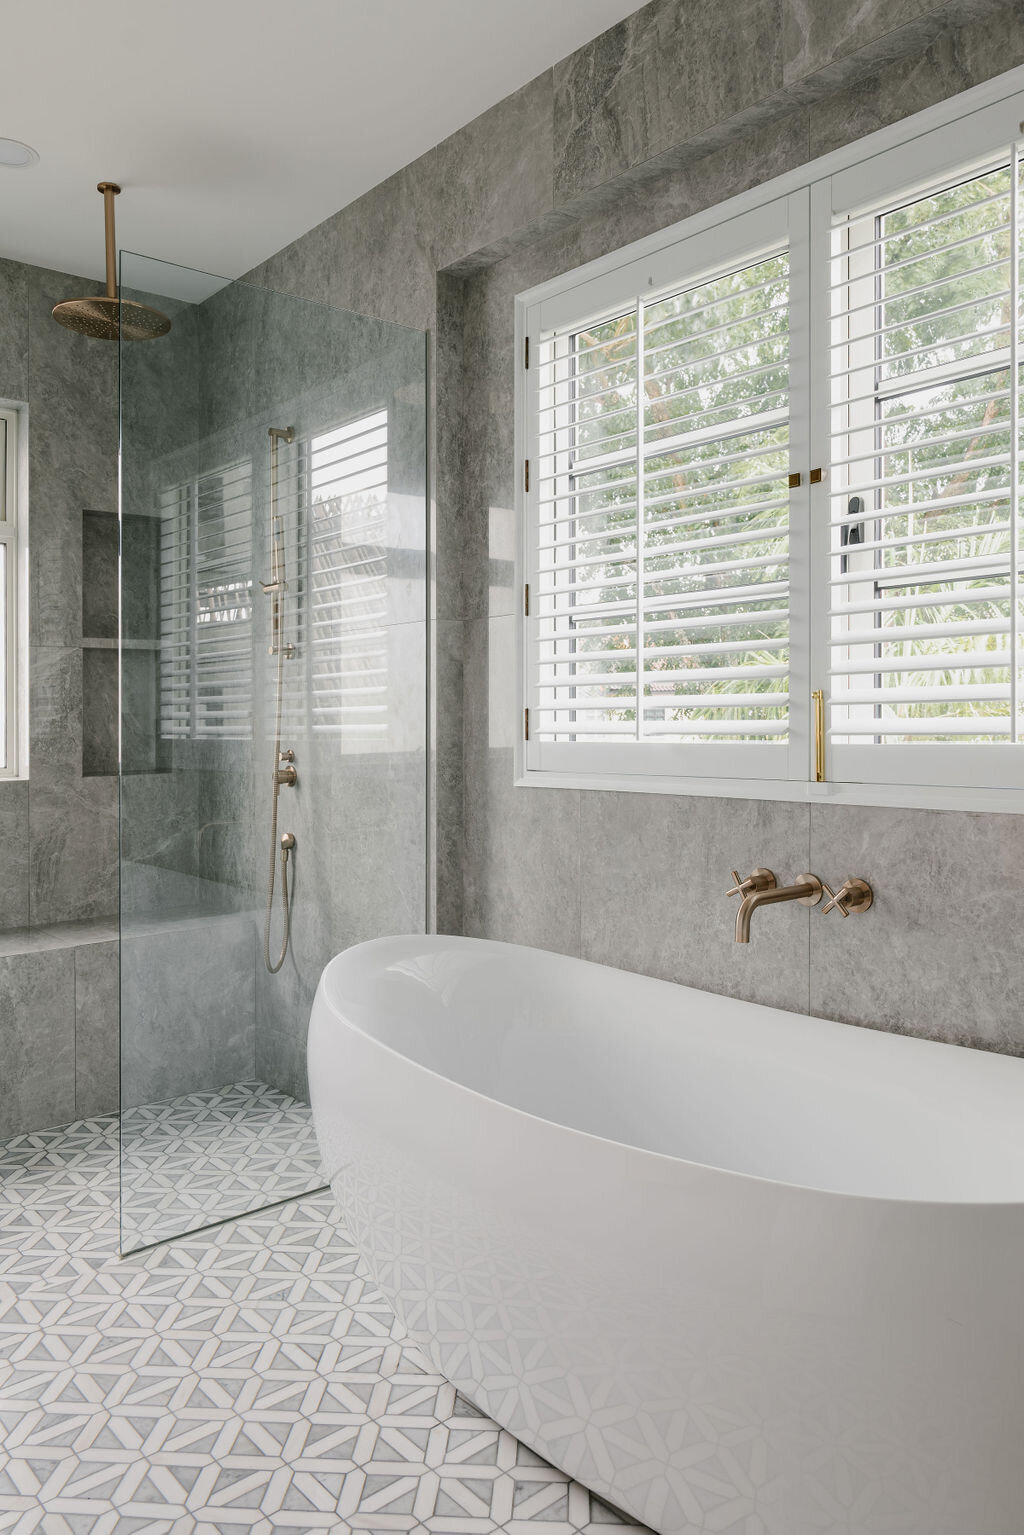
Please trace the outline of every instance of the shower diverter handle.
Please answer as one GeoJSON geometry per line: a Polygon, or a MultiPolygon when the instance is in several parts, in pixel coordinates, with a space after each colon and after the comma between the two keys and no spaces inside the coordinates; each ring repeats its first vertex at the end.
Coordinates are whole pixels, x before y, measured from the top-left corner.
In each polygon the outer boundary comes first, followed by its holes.
{"type": "Polygon", "coordinates": [[[298,777],[294,764],[295,752],[289,749],[279,752],[278,760],[280,765],[275,770],[276,781],[279,785],[296,786],[298,777]]]}

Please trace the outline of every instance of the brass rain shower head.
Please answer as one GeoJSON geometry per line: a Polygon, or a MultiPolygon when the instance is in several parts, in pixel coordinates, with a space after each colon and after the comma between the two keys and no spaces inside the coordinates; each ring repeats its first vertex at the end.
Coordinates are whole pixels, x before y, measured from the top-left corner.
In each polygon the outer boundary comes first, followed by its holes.
{"type": "Polygon", "coordinates": [[[117,291],[115,259],[114,198],[121,189],[113,182],[100,182],[97,187],[104,199],[106,266],[106,294],[65,301],[57,304],[52,311],[53,318],[71,330],[95,339],[116,340],[121,336],[130,340],[153,339],[167,334],[171,328],[171,320],[157,310],[119,297],[117,291]]]}

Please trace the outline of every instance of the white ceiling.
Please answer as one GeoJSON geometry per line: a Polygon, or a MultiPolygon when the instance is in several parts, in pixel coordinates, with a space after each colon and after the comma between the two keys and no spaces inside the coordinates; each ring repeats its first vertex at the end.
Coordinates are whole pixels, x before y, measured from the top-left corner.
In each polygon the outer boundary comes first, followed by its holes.
{"type": "Polygon", "coordinates": [[[96,181],[112,178],[124,188],[117,203],[118,245],[226,276],[240,275],[639,6],[636,0],[171,0],[21,0],[0,6],[0,135],[29,143],[42,158],[32,170],[0,169],[0,255],[94,278],[103,276],[102,205],[96,181]]]}

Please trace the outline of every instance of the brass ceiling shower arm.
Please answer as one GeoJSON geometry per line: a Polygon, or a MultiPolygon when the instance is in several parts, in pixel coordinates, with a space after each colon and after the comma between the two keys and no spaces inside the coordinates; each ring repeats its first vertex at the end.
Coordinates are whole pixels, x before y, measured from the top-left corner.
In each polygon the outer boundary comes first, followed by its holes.
{"type": "Polygon", "coordinates": [[[105,180],[96,185],[104,200],[106,294],[64,301],[53,307],[52,317],[67,328],[93,339],[116,340],[122,338],[132,340],[154,339],[167,334],[171,328],[171,321],[166,315],[150,307],[118,296],[116,265],[116,249],[114,199],[120,192],[119,184],[105,180]]]}
{"type": "Polygon", "coordinates": [[[105,254],[106,280],[106,296],[112,300],[118,297],[116,274],[116,249],[114,199],[121,191],[120,186],[112,182],[104,181],[97,184],[97,189],[103,196],[104,204],[105,254]]]}

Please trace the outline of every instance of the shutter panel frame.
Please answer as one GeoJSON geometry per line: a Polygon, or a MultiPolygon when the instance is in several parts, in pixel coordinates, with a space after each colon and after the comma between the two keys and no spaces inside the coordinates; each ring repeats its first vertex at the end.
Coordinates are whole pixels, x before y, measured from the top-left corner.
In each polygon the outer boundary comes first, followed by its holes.
{"type": "Polygon", "coordinates": [[[919,151],[916,179],[881,176],[885,195],[849,211],[840,205],[848,183],[835,177],[821,201],[832,232],[823,259],[834,301],[828,303],[828,363],[846,348],[845,369],[832,369],[828,431],[833,483],[816,565],[828,602],[816,635],[827,650],[828,776],[844,783],[996,790],[1021,788],[1024,762],[1012,745],[1024,744],[1021,675],[1020,360],[1020,150],[1013,139],[981,156],[927,164],[919,151]],[[1002,302],[1008,345],[988,345],[1001,332],[979,327],[972,347],[958,342],[963,314],[1002,302]],[[864,500],[862,545],[843,545],[844,507],[857,494],[864,500]],[[986,214],[974,232],[963,230],[963,214],[929,217],[929,206],[955,205],[959,194],[967,212],[983,206],[986,214]],[[884,253],[915,242],[919,253],[894,263],[898,282],[889,285],[884,253]],[[900,291],[901,273],[914,273],[915,261],[922,278],[933,263],[932,281],[900,291]],[[932,342],[898,350],[900,333],[910,337],[915,321],[932,342]],[[987,273],[983,290],[973,297],[955,293],[958,284],[975,281],[987,273]],[[873,269],[856,270],[863,251],[874,254],[873,269]],[[929,309],[928,293],[946,289],[939,303],[929,309]],[[860,363],[850,364],[851,349],[860,346],[860,363]],[[1001,239],[1006,249],[984,250],[1001,239]],[[945,338],[937,321],[949,320],[945,338]]]}
{"type": "MultiPolygon", "coordinates": [[[[744,733],[751,739],[723,741],[721,714],[730,708],[728,700],[708,694],[700,701],[707,712],[705,731],[696,730],[688,718],[676,720],[676,729],[652,716],[631,748],[622,744],[621,703],[637,698],[635,615],[643,617],[646,642],[640,662],[668,662],[666,700],[706,690],[717,668],[700,665],[699,656],[753,655],[755,649],[778,654],[785,644],[778,640],[730,641],[729,630],[742,630],[742,592],[752,592],[748,624],[762,615],[774,624],[786,605],[777,580],[763,580],[763,602],[742,576],[779,568],[785,586],[786,566],[779,564],[779,550],[790,549],[789,576],[805,601],[808,575],[806,558],[792,559],[793,527],[805,538],[807,511],[806,475],[798,488],[786,483],[800,453],[806,460],[807,443],[793,440],[794,399],[807,402],[809,353],[806,314],[793,304],[791,286],[787,326],[777,327],[778,307],[762,306],[760,333],[783,340],[770,363],[757,363],[755,343],[750,340],[720,349],[728,363],[747,354],[755,359],[748,371],[770,379],[789,353],[789,415],[773,401],[762,422],[755,415],[712,413],[709,426],[670,434],[635,402],[641,386],[636,381],[631,402],[646,433],[643,450],[621,448],[621,429],[611,456],[595,452],[579,461],[579,482],[570,489],[552,483],[552,444],[566,439],[576,420],[567,395],[571,338],[630,313],[621,303],[623,277],[618,277],[620,303],[602,314],[543,330],[542,317],[556,318],[548,304],[525,318],[534,340],[524,390],[527,400],[523,453],[539,466],[526,501],[524,575],[531,588],[530,615],[523,616],[525,700],[530,711],[530,738],[524,752],[527,768],[541,772],[742,779],[797,780],[804,778],[809,747],[807,638],[792,621],[794,603],[790,597],[790,680],[785,688],[785,666],[752,667],[748,673],[776,707],[780,693],[789,691],[788,740],[783,744],[771,738],[788,733],[769,718],[753,717],[744,733]],[[615,654],[631,664],[623,675],[619,714],[598,742],[578,730],[574,740],[555,739],[544,726],[556,681],[543,673],[539,658],[566,651],[568,636],[547,634],[544,621],[560,611],[552,602],[552,572],[573,543],[584,549],[578,560],[582,578],[589,567],[597,578],[575,588],[591,599],[571,604],[590,636],[601,630],[619,637],[615,654]],[[615,527],[610,506],[594,506],[583,499],[590,487],[584,477],[604,463],[620,472],[595,480],[598,489],[627,483],[630,494],[619,499],[623,514],[635,507],[629,528],[615,527]],[[658,485],[657,466],[670,469],[683,451],[688,473],[697,472],[702,482],[686,494],[690,505],[675,518],[669,511],[679,492],[658,485]],[[762,483],[768,488],[755,507],[771,520],[763,528],[744,526],[744,498],[762,483]],[[685,535],[715,517],[727,525],[722,537],[685,535]],[[692,643],[666,645],[658,635],[693,626],[692,643]],[[647,473],[623,480],[623,466],[643,461],[647,473]],[[687,652],[698,664],[684,673],[671,665],[687,652]],[[722,617],[718,642],[708,640],[716,612],[722,617]],[[763,480],[742,471],[761,460],[763,480]],[[786,420],[790,442],[778,444],[778,429],[786,420]],[[574,528],[571,512],[578,508],[584,525],[574,528]],[[539,534],[544,525],[550,534],[542,546],[539,534]],[[700,742],[688,739],[696,733],[709,738],[700,742]],[[648,501],[655,516],[644,518],[648,501]],[[718,494],[728,503],[716,507],[718,494]]],[[[784,248],[791,272],[809,269],[807,192],[780,199],[756,217],[734,220],[674,249],[664,269],[673,279],[652,292],[650,271],[644,268],[645,291],[633,300],[635,317],[646,316],[678,294],[694,294],[691,313],[708,322],[727,297],[704,303],[701,294],[734,274],[749,273],[752,292],[779,285],[778,275],[755,284],[752,269],[774,260],[784,248]]],[[[686,355],[675,358],[675,371],[693,369],[702,380],[713,376],[721,353],[705,354],[700,345],[726,339],[739,320],[691,326],[686,355]]],[[[654,717],[659,709],[658,677],[648,664],[641,672],[647,711],[654,717]]],[[[741,666],[723,666],[721,680],[733,683],[740,697],[732,708],[748,710],[750,689],[743,688],[741,666]]],[[[681,342],[665,342],[665,317],[655,313],[648,323],[657,328],[659,365],[681,342]]],[[[588,699],[575,712],[588,718],[608,707],[588,699]]],[[[637,370],[643,367],[643,339],[634,318],[637,370]]],[[[601,351],[595,338],[583,344],[583,355],[591,359],[601,351]]],[[[764,410],[765,392],[751,391],[746,398],[764,410]]],[[[598,668],[598,675],[614,677],[618,669],[598,668]]],[[[739,294],[739,309],[744,310],[747,296],[739,294]]]]}

